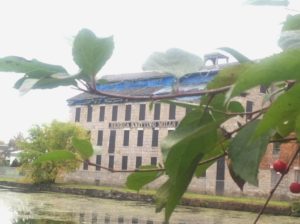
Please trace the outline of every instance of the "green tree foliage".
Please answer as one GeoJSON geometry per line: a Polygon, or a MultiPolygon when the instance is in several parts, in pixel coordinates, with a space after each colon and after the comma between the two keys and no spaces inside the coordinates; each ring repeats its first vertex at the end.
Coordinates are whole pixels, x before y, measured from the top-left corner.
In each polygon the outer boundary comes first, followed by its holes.
{"type": "MultiPolygon", "coordinates": [[[[165,182],[159,188],[156,195],[156,211],[165,210],[165,218],[167,222],[193,177],[201,175],[213,162],[222,157],[226,157],[232,178],[241,189],[246,182],[257,186],[257,177],[259,170],[259,165],[266,149],[266,145],[272,140],[287,141],[285,137],[292,133],[297,133],[297,138],[292,140],[299,141],[300,131],[300,107],[298,101],[300,97],[300,50],[293,40],[293,46],[281,52],[258,61],[252,61],[242,54],[231,48],[221,48],[237,59],[239,63],[222,70],[210,84],[203,90],[192,92],[194,96],[202,96],[200,104],[195,105],[169,100],[184,95],[182,92],[172,93],[161,102],[180,104],[180,106],[193,109],[180,123],[176,130],[167,136],[161,144],[164,161],[159,167],[144,166],[129,176],[126,183],[128,187],[137,190],[162,175],[166,176],[165,182]],[[238,128],[228,131],[223,124],[237,116],[249,115],[235,97],[263,84],[268,87],[268,94],[265,100],[267,106],[251,113],[252,118],[242,124],[238,122],[238,128]]],[[[43,63],[34,60],[30,61],[17,57],[0,58],[0,71],[12,71],[24,73],[24,77],[19,80],[15,86],[19,90],[26,80],[35,80],[35,84],[25,85],[26,89],[35,88],[49,88],[65,85],[72,85],[76,87],[79,81],[84,87],[84,91],[99,95],[103,95],[115,97],[114,93],[102,92],[98,90],[96,84],[101,85],[96,78],[97,73],[111,56],[114,46],[112,38],[99,38],[87,29],[83,29],[76,36],[73,47],[73,57],[80,70],[79,74],[71,75],[60,75],[67,73],[62,67],[43,63]],[[43,85],[48,78],[52,81],[52,85],[43,85]]],[[[72,170],[77,166],[72,163],[75,153],[83,159],[89,158],[93,151],[89,141],[77,138],[72,141],[57,127],[54,132],[48,126],[37,126],[30,131],[30,140],[23,142],[24,153],[22,162],[32,168],[32,177],[40,182],[47,181],[54,181],[55,177],[63,166],[66,170],[72,170]],[[64,149],[64,151],[54,151],[64,149]]],[[[166,52],[152,55],[144,67],[151,69],[158,69],[170,72],[170,66],[179,71],[190,71],[188,68],[193,60],[197,63],[191,67],[192,70],[201,66],[201,60],[194,56],[184,57],[181,51],[177,58],[173,51],[166,52]]],[[[284,26],[283,32],[300,27],[299,16],[289,17],[284,26]]],[[[282,4],[287,1],[269,1],[251,1],[254,5],[265,4],[282,4]]],[[[148,100],[162,100],[165,96],[151,96],[148,100]]],[[[147,99],[143,97],[119,96],[128,99],[147,99]]],[[[73,127],[67,127],[67,133],[72,133],[73,127]]]]}
{"type": "Polygon", "coordinates": [[[75,148],[72,143],[72,138],[76,137],[83,139],[88,139],[89,137],[86,130],[74,124],[54,121],[49,125],[45,125],[35,126],[29,130],[29,137],[18,142],[18,145],[23,151],[20,156],[21,164],[22,164],[21,169],[27,173],[34,183],[53,183],[58,175],[64,172],[74,171],[78,166],[78,162],[75,158],[80,158],[75,148]],[[49,158],[44,159],[47,154],[49,158]]]}

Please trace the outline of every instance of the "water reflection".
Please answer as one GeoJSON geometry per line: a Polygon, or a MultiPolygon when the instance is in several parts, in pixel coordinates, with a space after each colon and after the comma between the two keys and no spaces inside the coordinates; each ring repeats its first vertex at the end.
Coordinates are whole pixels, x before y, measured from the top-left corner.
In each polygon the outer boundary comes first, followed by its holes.
{"type": "MultiPolygon", "coordinates": [[[[79,224],[97,224],[101,223],[110,224],[163,224],[163,213],[158,214],[154,213],[154,206],[144,203],[129,201],[124,201],[106,200],[95,198],[62,194],[48,193],[29,193],[13,192],[9,190],[0,188],[0,224],[79,224]]],[[[255,218],[256,214],[252,213],[238,212],[210,209],[183,207],[179,207],[171,218],[171,224],[228,224],[252,223],[255,218]]],[[[277,216],[264,216],[259,224],[274,223],[280,223],[291,224],[300,223],[300,219],[296,218],[277,216]]]]}

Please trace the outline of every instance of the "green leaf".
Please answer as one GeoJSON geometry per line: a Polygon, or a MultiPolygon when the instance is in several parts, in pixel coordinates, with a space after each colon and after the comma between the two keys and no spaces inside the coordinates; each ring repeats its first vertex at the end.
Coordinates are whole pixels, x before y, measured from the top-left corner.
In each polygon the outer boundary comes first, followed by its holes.
{"type": "Polygon", "coordinates": [[[283,122],[279,123],[276,128],[277,133],[283,138],[289,136],[295,129],[295,118],[290,119],[289,117],[288,119],[283,122]]]}
{"type": "Polygon", "coordinates": [[[285,20],[284,24],[282,28],[282,32],[283,31],[300,30],[300,14],[295,14],[297,15],[288,15],[286,21],[285,20]]]}
{"type": "Polygon", "coordinates": [[[66,73],[66,71],[62,66],[47,64],[39,61],[35,59],[31,60],[28,60],[24,58],[15,56],[9,56],[0,59],[0,71],[7,72],[25,73],[26,74],[31,78],[42,78],[42,77],[51,75],[57,73],[66,73]]]}
{"type": "Polygon", "coordinates": [[[295,121],[295,128],[296,134],[298,139],[300,139],[300,115],[298,115],[295,121]]]}
{"type": "Polygon", "coordinates": [[[259,167],[262,157],[266,151],[270,136],[269,133],[261,135],[254,139],[252,136],[256,129],[258,125],[259,121],[255,119],[255,121],[250,122],[242,129],[237,134],[229,145],[228,154],[232,162],[232,168],[235,174],[244,180],[252,184],[257,186],[258,182],[257,178],[259,167]]]}
{"type": "Polygon", "coordinates": [[[251,60],[239,52],[234,49],[227,47],[221,47],[223,48],[219,48],[219,49],[224,51],[230,54],[235,58],[239,61],[237,62],[243,63],[247,62],[251,62],[251,60]]]}
{"type": "Polygon", "coordinates": [[[143,66],[143,71],[155,71],[160,72],[167,73],[177,76],[175,77],[180,77],[184,75],[189,73],[198,72],[203,66],[203,60],[198,56],[183,50],[175,48],[171,48],[164,52],[155,52],[151,55],[149,57],[146,61],[143,66]]]}
{"type": "Polygon", "coordinates": [[[201,110],[198,109],[191,112],[184,118],[176,130],[170,134],[164,140],[162,143],[162,149],[169,152],[165,163],[166,173],[169,177],[169,179],[158,191],[157,196],[158,200],[157,207],[158,211],[165,207],[165,220],[168,221],[173,211],[183,194],[186,190],[192,178],[200,160],[204,157],[204,155],[214,148],[215,148],[218,138],[217,129],[224,119],[215,121],[210,115],[209,113],[202,114],[201,110]],[[165,192],[166,188],[168,192],[165,192]]]}
{"type": "Polygon", "coordinates": [[[246,70],[241,72],[238,77],[237,81],[232,90],[230,94],[229,93],[230,97],[236,96],[245,91],[256,86],[260,85],[264,85],[268,86],[275,82],[287,80],[300,80],[300,65],[299,61],[300,55],[300,50],[294,49],[292,50],[288,50],[270,57],[262,60],[258,63],[250,65],[246,70]]]}
{"type": "Polygon", "coordinates": [[[76,64],[80,67],[81,71],[81,77],[86,80],[91,80],[91,77],[94,77],[98,72],[105,64],[107,60],[111,57],[114,47],[113,37],[101,38],[97,38],[95,34],[91,31],[87,29],[81,29],[75,38],[73,45],[73,58],[76,64]]]}
{"type": "Polygon", "coordinates": [[[245,112],[244,108],[240,102],[236,101],[230,101],[228,105],[228,106],[227,110],[230,112],[235,113],[243,113],[245,112]]]}
{"type": "MultiPolygon", "coordinates": [[[[198,162],[200,163],[202,162],[210,159],[223,154],[224,153],[221,147],[219,145],[212,150],[205,154],[201,160],[198,162]]],[[[208,163],[202,164],[197,166],[197,168],[195,172],[195,176],[197,177],[201,177],[206,171],[210,166],[216,162],[214,159],[213,161],[212,161],[208,163]]]]}
{"type": "Polygon", "coordinates": [[[218,73],[211,82],[208,83],[207,88],[208,89],[213,89],[231,85],[234,84],[237,79],[239,74],[245,71],[250,65],[249,63],[245,63],[243,64],[233,65],[225,68],[219,71],[218,73]]]}
{"type": "Polygon", "coordinates": [[[228,159],[227,162],[228,169],[231,177],[240,189],[242,192],[243,190],[244,184],[246,183],[245,180],[244,180],[239,176],[235,173],[232,167],[232,163],[230,159],[228,159]]]}
{"type": "Polygon", "coordinates": [[[48,161],[60,162],[61,161],[72,160],[76,158],[75,154],[69,151],[65,150],[55,150],[42,155],[37,158],[34,162],[36,163],[40,163],[48,161]]]}
{"type": "Polygon", "coordinates": [[[279,126],[289,120],[292,121],[297,117],[300,111],[300,104],[298,103],[300,90],[300,84],[295,84],[292,88],[285,93],[279,96],[276,101],[272,104],[268,111],[265,113],[263,118],[258,126],[256,131],[255,136],[259,136],[268,132],[272,129],[274,129],[275,130],[277,126],[279,126]]]}
{"type": "MultiPolygon", "coordinates": [[[[137,172],[132,173],[127,177],[126,186],[130,189],[138,191],[144,186],[149,183],[160,177],[163,173],[164,172],[158,171],[151,171],[147,172],[143,171],[141,172],[137,171],[137,172]]],[[[143,166],[138,169],[140,170],[144,170],[155,169],[158,167],[149,165],[150,166],[143,166]]]]}
{"type": "Polygon", "coordinates": [[[72,138],[72,143],[74,147],[79,153],[83,159],[87,159],[93,155],[93,149],[92,145],[88,139],[79,139],[75,137],[72,138]]]}

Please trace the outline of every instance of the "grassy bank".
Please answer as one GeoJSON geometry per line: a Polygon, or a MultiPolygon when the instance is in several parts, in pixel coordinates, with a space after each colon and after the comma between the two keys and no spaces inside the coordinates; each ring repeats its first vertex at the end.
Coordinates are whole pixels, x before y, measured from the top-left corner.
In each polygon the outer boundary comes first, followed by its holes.
{"type": "MultiPolygon", "coordinates": [[[[138,193],[134,191],[124,188],[78,184],[55,184],[46,186],[36,185],[31,185],[28,181],[24,180],[9,178],[0,178],[0,184],[18,187],[23,187],[31,190],[32,191],[48,191],[65,193],[83,195],[95,197],[123,200],[135,200],[149,202],[154,202],[155,190],[142,190],[138,193]]],[[[182,205],[200,207],[213,208],[242,211],[258,212],[265,202],[265,199],[261,198],[245,197],[232,197],[226,196],[206,195],[186,192],[181,203],[182,205]]],[[[271,200],[266,211],[266,213],[278,215],[291,215],[291,202],[285,201],[281,201],[271,200]]]]}

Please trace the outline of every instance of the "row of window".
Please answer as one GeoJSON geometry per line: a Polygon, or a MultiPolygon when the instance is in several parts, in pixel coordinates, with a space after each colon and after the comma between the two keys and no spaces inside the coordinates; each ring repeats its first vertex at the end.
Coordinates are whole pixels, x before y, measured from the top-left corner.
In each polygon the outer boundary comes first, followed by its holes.
{"type": "MultiPolygon", "coordinates": [[[[140,121],[145,120],[146,112],[146,104],[140,104],[139,107],[139,119],[140,121]]],[[[161,104],[157,103],[158,104],[154,104],[154,120],[160,120],[160,118],[161,104]]],[[[174,104],[170,104],[169,109],[169,118],[170,120],[174,120],[176,116],[176,105],[174,104]]],[[[126,105],[125,108],[125,118],[124,116],[125,121],[130,121],[131,117],[132,105],[126,105]]],[[[118,113],[118,105],[113,105],[112,108],[111,114],[112,114],[111,120],[113,121],[117,121],[118,113]]],[[[91,122],[92,120],[93,109],[91,105],[87,105],[87,122],[91,122]]],[[[99,119],[100,122],[104,121],[105,113],[105,106],[100,106],[99,119]]],[[[80,122],[81,107],[77,107],[75,113],[75,122],[80,122]]]]}
{"type": "MultiPolygon", "coordinates": [[[[123,170],[127,170],[128,166],[128,156],[122,156],[122,160],[121,169],[123,170]]],[[[96,171],[100,171],[101,169],[101,155],[97,155],[96,158],[96,164],[97,166],[95,168],[96,171]]],[[[108,166],[109,169],[114,169],[114,159],[115,159],[114,155],[109,155],[109,159],[108,166]]],[[[135,168],[139,168],[142,164],[142,157],[137,155],[135,163],[135,168]]],[[[157,157],[151,157],[150,164],[156,166],[157,164],[157,157]]],[[[83,164],[83,168],[84,170],[88,170],[88,161],[85,161],[83,164]]]]}
{"type": "MultiPolygon", "coordinates": [[[[110,153],[113,153],[115,149],[116,135],[116,130],[110,130],[109,143],[108,149],[110,153]]],[[[159,137],[159,130],[152,129],[152,142],[151,146],[154,147],[158,147],[159,137]]],[[[144,130],[138,130],[137,139],[137,146],[143,146],[144,140],[144,130]]],[[[123,146],[129,146],[130,130],[124,130],[123,135],[123,146]]],[[[98,130],[97,143],[98,146],[102,146],[103,144],[103,130],[98,130]]],[[[173,130],[169,130],[170,132],[173,130]]]]}

